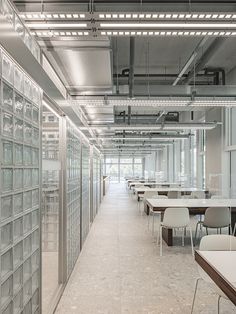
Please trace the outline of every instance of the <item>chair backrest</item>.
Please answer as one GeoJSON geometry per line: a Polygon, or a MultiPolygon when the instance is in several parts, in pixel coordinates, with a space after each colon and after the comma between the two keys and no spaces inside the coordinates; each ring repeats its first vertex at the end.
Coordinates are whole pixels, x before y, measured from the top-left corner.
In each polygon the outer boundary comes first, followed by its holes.
{"type": "Polygon", "coordinates": [[[221,195],[213,195],[212,194],[211,199],[223,199],[226,198],[221,195]]]}
{"type": "Polygon", "coordinates": [[[189,216],[189,212],[188,208],[170,207],[171,208],[166,208],[165,213],[164,211],[163,224],[164,226],[175,227],[186,227],[189,223],[190,219],[189,216]]]}
{"type": "MultiPolygon", "coordinates": [[[[236,237],[229,235],[221,235],[215,234],[213,235],[208,235],[203,237],[200,242],[199,251],[236,251],[236,237]]],[[[200,277],[204,280],[208,282],[213,283],[212,279],[208,276],[206,272],[199,266],[198,265],[198,270],[200,277]]]]}
{"type": "Polygon", "coordinates": [[[157,196],[157,192],[155,191],[145,191],[144,194],[144,199],[146,200],[148,198],[154,198],[152,197],[157,196]]]}
{"type": "Polygon", "coordinates": [[[205,199],[205,192],[203,191],[192,191],[191,193],[191,197],[197,199],[205,199]]]}
{"type": "Polygon", "coordinates": [[[181,192],[175,191],[168,191],[168,198],[171,199],[179,198],[181,194],[179,193],[181,192]]]}
{"type": "Polygon", "coordinates": [[[182,195],[181,198],[184,199],[192,199],[193,198],[191,194],[186,194],[188,195],[182,195]]]}
{"type": "Polygon", "coordinates": [[[231,222],[231,218],[230,211],[228,207],[208,207],[205,213],[204,222],[204,226],[206,226],[210,228],[216,228],[225,227],[229,226],[231,222]]]}

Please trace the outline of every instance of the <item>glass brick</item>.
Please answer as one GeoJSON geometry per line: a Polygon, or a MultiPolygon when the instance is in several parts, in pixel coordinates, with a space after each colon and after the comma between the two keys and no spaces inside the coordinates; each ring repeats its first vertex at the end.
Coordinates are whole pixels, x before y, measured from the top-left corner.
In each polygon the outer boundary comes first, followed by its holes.
{"type": "Polygon", "coordinates": [[[13,144],[12,142],[4,141],[3,142],[3,164],[6,165],[12,165],[13,161],[13,144]]]}
{"type": "Polygon", "coordinates": [[[14,110],[17,116],[23,117],[24,111],[24,100],[22,96],[16,93],[15,94],[15,102],[14,109],[16,110],[14,110]]]}
{"type": "Polygon", "coordinates": [[[37,289],[39,288],[39,272],[38,270],[34,272],[32,276],[32,290],[33,292],[37,289]]]}
{"type": "MultiPolygon", "coordinates": [[[[10,59],[8,58],[3,54],[2,57],[2,74],[3,78],[4,78],[11,83],[13,83],[13,70],[14,68],[12,63],[10,59]]],[[[4,6],[5,8],[7,4],[5,2],[4,6]]],[[[11,11],[12,13],[12,10],[11,11]]]]}
{"type": "Polygon", "coordinates": [[[24,90],[25,96],[29,98],[30,100],[32,97],[32,91],[31,86],[31,82],[25,75],[24,80],[24,90]]]}
{"type": "Polygon", "coordinates": [[[3,250],[7,248],[12,242],[12,223],[8,223],[8,224],[2,226],[1,229],[1,249],[3,250]]]}
{"type": "Polygon", "coordinates": [[[32,131],[32,144],[36,146],[40,145],[39,144],[39,130],[35,128],[33,128],[32,131]]]}
{"type": "Polygon", "coordinates": [[[31,254],[32,247],[31,242],[31,236],[28,236],[28,237],[24,239],[23,246],[23,251],[24,257],[29,256],[27,255],[31,254]]]}
{"type": "MultiPolygon", "coordinates": [[[[31,299],[32,291],[32,286],[31,279],[29,280],[24,284],[23,289],[23,298],[25,304],[29,299],[30,297],[31,299]]],[[[28,312],[31,313],[33,312],[28,312]]]]}
{"type": "Polygon", "coordinates": [[[30,191],[28,191],[24,193],[24,210],[27,210],[31,208],[32,206],[32,192],[30,191]]]}
{"type": "Polygon", "coordinates": [[[39,210],[37,209],[38,210],[34,210],[32,213],[32,228],[36,228],[34,227],[39,226],[39,210]]]}
{"type": "Polygon", "coordinates": [[[31,173],[31,169],[24,169],[24,187],[31,187],[32,183],[31,173]]]}
{"type": "Polygon", "coordinates": [[[10,137],[14,136],[13,135],[13,117],[12,115],[5,112],[3,114],[3,135],[10,137]]]}
{"type": "Polygon", "coordinates": [[[15,119],[14,122],[14,135],[15,139],[19,141],[23,141],[23,120],[17,119],[15,119]]]}
{"type": "Polygon", "coordinates": [[[21,193],[17,193],[19,194],[15,194],[14,197],[14,214],[16,215],[23,211],[23,194],[21,193]]]}
{"type": "Polygon", "coordinates": [[[30,121],[32,117],[32,104],[30,102],[26,101],[25,102],[25,118],[29,119],[30,121]]]}
{"type": "Polygon", "coordinates": [[[39,122],[39,108],[38,108],[35,106],[33,106],[32,109],[32,119],[34,123],[38,124],[39,122]]]}
{"type": "Polygon", "coordinates": [[[8,218],[12,216],[12,208],[13,204],[12,200],[12,196],[4,196],[6,197],[2,197],[1,204],[1,220],[7,219],[8,218]]]}
{"type": "Polygon", "coordinates": [[[17,314],[21,312],[23,305],[23,290],[21,290],[15,297],[13,301],[13,314],[17,314]]]}
{"type": "Polygon", "coordinates": [[[31,223],[32,225],[31,220],[31,213],[24,215],[23,220],[23,230],[24,234],[29,233],[27,232],[31,231],[32,228],[31,223]]]}
{"type": "Polygon", "coordinates": [[[13,287],[14,295],[16,291],[17,291],[22,287],[23,283],[23,267],[21,266],[14,272],[13,277],[13,287]]]}
{"type": "Polygon", "coordinates": [[[34,207],[39,205],[39,191],[40,190],[36,189],[32,191],[32,206],[34,207]]]}
{"type": "Polygon", "coordinates": [[[23,220],[21,216],[20,218],[16,219],[13,223],[13,238],[15,242],[17,240],[23,236],[23,220]]]}
{"type": "Polygon", "coordinates": [[[39,185],[39,170],[37,169],[32,169],[32,185],[35,186],[39,185]]]}
{"type": "Polygon", "coordinates": [[[32,137],[32,129],[30,124],[26,123],[25,122],[24,131],[24,139],[26,143],[31,143],[32,137]]]}
{"type": "Polygon", "coordinates": [[[6,308],[2,311],[2,314],[12,314],[13,309],[13,305],[11,301],[6,308]]]}
{"type": "Polygon", "coordinates": [[[39,231],[38,229],[36,230],[32,233],[32,249],[33,251],[39,248],[39,231]]]}
{"type": "Polygon", "coordinates": [[[2,305],[7,304],[5,303],[9,302],[12,297],[13,293],[13,279],[11,275],[3,284],[2,282],[1,289],[1,301],[2,305]]]}
{"type": "Polygon", "coordinates": [[[25,30],[23,25],[19,18],[18,19],[17,15],[15,15],[15,31],[18,33],[19,37],[23,39],[24,38],[25,30]]]}
{"type": "Polygon", "coordinates": [[[30,146],[25,146],[24,149],[24,164],[27,165],[31,165],[32,163],[32,151],[30,146]]]}
{"type": "Polygon", "coordinates": [[[39,250],[37,250],[37,251],[33,253],[31,258],[32,272],[34,272],[39,268],[40,260],[39,254],[39,250]]]}
{"type": "Polygon", "coordinates": [[[13,89],[6,84],[3,83],[3,108],[7,110],[12,112],[13,110],[13,89]]]}
{"type": "Polygon", "coordinates": [[[14,87],[19,91],[22,93],[24,92],[24,76],[22,71],[15,66],[14,69],[15,67],[14,74],[14,87]]]}
{"type": "Polygon", "coordinates": [[[17,168],[15,169],[14,170],[14,189],[19,189],[23,188],[23,169],[17,168]]]}
{"type": "Polygon", "coordinates": [[[23,279],[25,283],[31,276],[31,258],[30,258],[26,260],[23,265],[23,279]]]}
{"type": "Polygon", "coordinates": [[[15,144],[15,164],[18,165],[22,165],[23,163],[23,145],[17,144],[15,144]]]}
{"type": "Polygon", "coordinates": [[[32,314],[33,313],[32,310],[32,301],[30,300],[25,306],[23,310],[22,314],[32,314]]]}
{"type": "Polygon", "coordinates": [[[39,305],[39,290],[37,289],[34,293],[32,297],[32,308],[34,314],[37,309],[39,305]]]}
{"type": "Polygon", "coordinates": [[[5,191],[9,191],[13,189],[13,170],[8,168],[4,168],[6,169],[2,169],[2,189],[5,193],[5,191]]]}
{"type": "Polygon", "coordinates": [[[20,242],[14,246],[13,251],[13,260],[14,268],[18,265],[23,261],[23,243],[22,241],[20,242]]]}
{"type": "Polygon", "coordinates": [[[32,154],[33,164],[34,166],[38,166],[39,164],[39,150],[35,148],[32,149],[32,154]]]}
{"type": "Polygon", "coordinates": [[[6,253],[1,256],[1,277],[3,277],[9,273],[11,270],[12,272],[13,264],[12,255],[12,251],[11,249],[6,252],[6,253]]]}

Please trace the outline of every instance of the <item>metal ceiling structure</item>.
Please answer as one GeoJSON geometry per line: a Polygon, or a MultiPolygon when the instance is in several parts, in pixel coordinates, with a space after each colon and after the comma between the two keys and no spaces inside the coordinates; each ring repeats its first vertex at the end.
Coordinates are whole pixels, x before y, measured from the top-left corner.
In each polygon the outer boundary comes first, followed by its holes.
{"type": "Polygon", "coordinates": [[[204,121],[207,112],[214,107],[236,106],[236,83],[229,79],[236,77],[236,50],[235,46],[236,26],[236,12],[235,1],[199,0],[159,0],[122,0],[66,1],[58,0],[54,1],[18,0],[13,2],[23,22],[37,41],[42,51],[45,60],[51,67],[66,92],[66,96],[54,100],[94,144],[105,154],[148,154],[156,149],[160,149],[178,140],[183,140],[191,136],[191,130],[202,129],[209,129],[217,125],[217,121],[204,121]]]}

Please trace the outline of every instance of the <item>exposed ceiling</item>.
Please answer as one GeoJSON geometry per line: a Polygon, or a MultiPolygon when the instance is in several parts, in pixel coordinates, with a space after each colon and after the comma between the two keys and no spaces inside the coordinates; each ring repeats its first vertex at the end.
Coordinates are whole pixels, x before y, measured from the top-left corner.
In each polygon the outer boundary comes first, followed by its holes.
{"type": "MultiPolygon", "coordinates": [[[[133,153],[144,147],[150,150],[150,145],[165,147],[178,138],[164,141],[159,135],[188,135],[192,130],[181,123],[203,121],[207,110],[211,110],[215,103],[217,91],[214,87],[225,87],[227,74],[235,68],[236,62],[235,30],[233,25],[236,20],[236,1],[190,0],[156,1],[152,0],[106,1],[102,0],[90,1],[53,1],[19,0],[14,2],[22,17],[38,41],[44,53],[65,86],[70,96],[69,100],[61,105],[74,122],[90,137],[92,142],[99,143],[104,148],[111,147],[116,151],[124,151],[125,146],[133,153]],[[179,28],[161,31],[153,28],[145,29],[138,35],[139,29],[131,28],[130,23],[142,24],[143,19],[134,15],[144,15],[145,23],[160,23],[161,18],[158,14],[165,12],[164,23],[192,23],[198,25],[193,29],[179,28]],[[197,103],[194,96],[201,96],[196,92],[199,86],[205,87],[204,96],[210,96],[211,103],[197,103]],[[110,30],[102,29],[102,24],[116,22],[122,26],[110,30]],[[151,102],[152,97],[161,95],[165,98],[166,104],[161,101],[151,102]],[[203,21],[207,26],[202,31],[199,11],[204,13],[203,21]],[[146,103],[137,105],[134,100],[144,97],[146,103]],[[59,24],[69,24],[75,24],[71,26],[57,28],[59,24]],[[166,126],[172,122],[173,126],[169,131],[166,126]],[[220,25],[211,31],[212,24],[220,25]],[[114,96],[121,101],[117,102],[111,100],[114,96]],[[231,22],[231,29],[223,27],[231,22]],[[141,129],[144,125],[149,125],[148,130],[141,129]],[[124,140],[130,136],[136,136],[135,139],[124,140]],[[127,34],[122,29],[126,22],[127,34]],[[155,126],[162,125],[161,129],[155,130],[155,126]],[[182,104],[177,102],[183,95],[182,104]],[[133,102],[125,103],[130,97],[133,102]],[[127,131],[127,126],[135,128],[127,131]],[[153,13],[159,16],[154,19],[153,13]],[[121,12],[124,17],[119,19],[121,12]],[[184,18],[179,16],[184,12],[184,18]],[[214,21],[214,14],[218,16],[214,21]],[[176,95],[172,91],[179,91],[176,95]],[[87,24],[82,27],[78,25],[87,24]],[[173,17],[177,14],[178,18],[173,17]]],[[[219,89],[221,97],[228,96],[226,89],[219,89]]],[[[201,122],[199,128],[205,128],[201,122]]],[[[234,102],[236,95],[231,95],[234,102]]]]}

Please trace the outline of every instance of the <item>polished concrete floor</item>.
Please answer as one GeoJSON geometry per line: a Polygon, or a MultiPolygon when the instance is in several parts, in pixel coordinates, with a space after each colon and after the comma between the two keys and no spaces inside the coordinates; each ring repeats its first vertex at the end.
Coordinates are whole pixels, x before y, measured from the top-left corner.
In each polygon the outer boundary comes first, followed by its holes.
{"type": "MultiPolygon", "coordinates": [[[[159,248],[147,226],[147,216],[140,214],[137,208],[137,202],[129,196],[123,184],[112,184],[109,189],[108,193],[103,200],[99,213],[94,222],[81,254],[56,311],[57,314],[94,314],[98,313],[105,314],[127,313],[138,314],[165,314],[174,313],[189,314],[194,290],[195,281],[198,275],[197,267],[192,257],[189,238],[185,247],[181,247],[181,240],[177,238],[174,248],[163,245],[163,257],[159,257],[159,248]]],[[[199,285],[199,292],[197,296],[196,305],[194,313],[210,314],[217,313],[217,297],[206,283],[202,282],[199,285]]],[[[223,300],[221,307],[221,314],[229,314],[236,313],[235,307],[229,301],[223,300]]]]}

